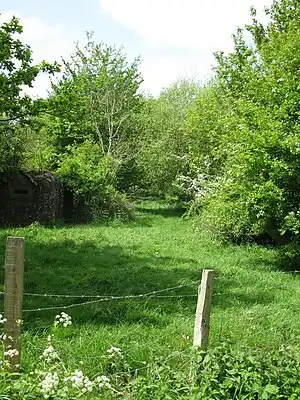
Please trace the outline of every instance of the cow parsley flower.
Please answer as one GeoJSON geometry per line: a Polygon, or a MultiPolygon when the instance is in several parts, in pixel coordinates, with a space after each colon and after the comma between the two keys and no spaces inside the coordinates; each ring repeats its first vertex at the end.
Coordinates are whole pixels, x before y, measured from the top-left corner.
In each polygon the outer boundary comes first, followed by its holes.
{"type": "Polygon", "coordinates": [[[2,316],[4,315],[0,314],[0,324],[5,324],[3,323],[7,322],[7,319],[2,316]]]}
{"type": "Polygon", "coordinates": [[[57,373],[58,372],[48,372],[44,377],[44,378],[40,383],[40,389],[41,393],[45,399],[47,399],[54,395],[55,395],[59,385],[59,377],[57,373]]]}
{"type": "Polygon", "coordinates": [[[102,388],[111,389],[112,385],[111,387],[110,381],[108,377],[101,375],[103,376],[98,376],[95,380],[95,382],[100,390],[104,389],[102,388]]]}
{"type": "Polygon", "coordinates": [[[73,374],[68,378],[66,378],[66,381],[70,381],[73,388],[79,390],[83,393],[91,392],[93,389],[94,384],[93,383],[88,377],[84,376],[83,372],[80,370],[75,370],[73,374]]]}
{"type": "Polygon", "coordinates": [[[50,363],[59,359],[58,353],[57,353],[52,345],[49,345],[49,346],[45,348],[41,357],[43,359],[47,362],[45,363],[50,363]]]}
{"type": "Polygon", "coordinates": [[[62,313],[58,315],[56,315],[54,323],[54,326],[63,325],[61,326],[66,327],[72,324],[71,316],[64,312],[60,312],[62,313]]]}
{"type": "Polygon", "coordinates": [[[19,355],[19,351],[15,349],[10,349],[6,351],[5,350],[4,355],[6,357],[11,358],[19,355]]]}
{"type": "Polygon", "coordinates": [[[123,355],[121,349],[117,347],[113,347],[113,346],[107,350],[108,356],[108,358],[113,358],[117,356],[118,357],[123,358],[123,355]]]}
{"type": "Polygon", "coordinates": [[[45,349],[40,357],[40,359],[43,359],[47,362],[45,363],[50,363],[59,360],[59,356],[52,344],[52,337],[50,334],[47,339],[48,343],[48,345],[45,349]]]}

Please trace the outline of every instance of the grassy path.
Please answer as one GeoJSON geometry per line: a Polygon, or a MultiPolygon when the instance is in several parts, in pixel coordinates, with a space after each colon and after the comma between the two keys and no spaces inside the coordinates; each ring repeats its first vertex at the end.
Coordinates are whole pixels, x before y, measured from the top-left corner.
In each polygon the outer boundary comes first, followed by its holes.
{"type": "MultiPolygon", "coordinates": [[[[22,229],[0,230],[0,264],[4,262],[5,237],[10,234],[24,236],[26,241],[25,292],[76,295],[136,295],[179,285],[191,284],[160,295],[195,295],[198,287],[192,282],[199,281],[202,268],[214,268],[217,272],[213,305],[211,344],[215,344],[228,338],[238,345],[242,344],[267,350],[284,342],[298,341],[300,334],[300,311],[299,307],[300,289],[299,278],[276,270],[276,254],[274,250],[256,246],[222,246],[212,242],[198,232],[190,221],[182,220],[175,210],[159,203],[143,203],[138,208],[137,221],[128,223],[117,222],[101,226],[80,226],[56,228],[43,228],[35,226],[22,229]]],[[[69,366],[76,367],[81,359],[86,371],[96,372],[99,364],[97,360],[109,345],[120,346],[129,356],[132,368],[140,368],[151,359],[165,356],[188,346],[191,341],[196,298],[192,297],[128,299],[96,303],[67,310],[74,322],[74,326],[61,334],[56,344],[69,366]]],[[[45,346],[50,324],[61,306],[89,300],[25,296],[24,309],[40,307],[58,307],[58,309],[44,312],[24,313],[23,359],[26,369],[45,346]]]]}

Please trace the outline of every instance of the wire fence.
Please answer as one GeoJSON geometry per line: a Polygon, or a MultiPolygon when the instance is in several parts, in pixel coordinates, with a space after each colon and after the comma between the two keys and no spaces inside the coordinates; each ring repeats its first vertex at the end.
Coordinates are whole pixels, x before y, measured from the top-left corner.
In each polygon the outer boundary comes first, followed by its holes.
{"type": "MultiPolygon", "coordinates": [[[[24,292],[22,296],[27,297],[49,298],[66,299],[95,299],[82,302],[65,305],[59,305],[43,307],[38,307],[27,309],[23,309],[22,312],[26,313],[35,312],[39,312],[55,310],[65,310],[99,303],[135,299],[145,299],[146,301],[152,299],[173,299],[196,298],[198,293],[190,294],[183,294],[161,295],[161,293],[170,292],[179,289],[199,285],[200,282],[194,281],[189,283],[179,285],[140,294],[126,295],[110,295],[88,294],[82,294],[78,295],[72,294],[43,293],[24,292]]],[[[229,293],[220,292],[212,294],[215,296],[227,295],[229,293]]],[[[226,277],[218,276],[214,279],[223,279],[226,277]]],[[[4,296],[4,292],[0,292],[0,296],[4,296]]],[[[1,315],[4,311],[0,311],[1,315]]]]}
{"type": "MultiPolygon", "coordinates": [[[[186,315],[182,318],[183,323],[172,329],[166,328],[166,341],[171,337],[176,338],[176,345],[179,349],[166,357],[165,362],[173,358],[180,357],[185,353],[185,346],[190,341],[186,339],[187,332],[194,328],[193,343],[195,347],[206,347],[209,339],[209,324],[211,304],[213,297],[222,298],[215,303],[220,304],[224,302],[222,296],[227,296],[226,302],[244,297],[236,292],[231,283],[231,290],[226,290],[228,282],[233,278],[234,274],[219,276],[214,276],[214,270],[203,270],[201,285],[201,290],[198,290],[199,281],[193,281],[172,286],[136,294],[99,294],[47,293],[23,292],[24,261],[18,252],[16,243],[11,243],[15,245],[8,249],[6,255],[11,256],[11,261],[6,256],[6,293],[0,291],[0,297],[5,296],[4,302],[9,324],[6,322],[4,329],[8,327],[7,331],[12,332],[13,341],[5,346],[13,346],[20,343],[21,332],[20,327],[15,324],[19,319],[17,312],[29,313],[44,312],[53,310],[60,311],[92,305],[133,300],[145,301],[156,300],[194,299],[198,297],[197,306],[195,300],[196,316],[193,310],[192,316],[186,315]],[[219,291],[212,291],[213,279],[220,282],[218,286],[219,291]],[[22,310],[22,297],[30,300],[22,310]],[[56,301],[62,303],[68,300],[71,304],[52,304],[56,301]],[[210,282],[208,278],[209,273],[213,273],[210,282]],[[179,291],[185,288],[195,288],[190,290],[179,291]],[[195,341],[198,334],[199,342],[195,341]],[[205,271],[208,275],[205,281],[205,271]],[[19,256],[12,257],[15,253],[19,256]],[[193,319],[194,324],[190,323],[193,319]],[[34,307],[37,303],[38,307],[34,307]]],[[[153,342],[151,338],[151,345],[159,347],[160,343],[163,344],[164,337],[159,333],[153,342]]],[[[267,330],[262,328],[251,334],[259,336],[260,332],[265,334],[267,330]]],[[[102,359],[102,355],[92,355],[85,358],[102,359]]],[[[137,343],[132,347],[132,351],[144,346],[137,343]]],[[[149,368],[149,364],[140,368],[136,368],[132,371],[137,371],[149,368]]],[[[107,313],[113,312],[113,307],[107,307],[107,313]]],[[[20,366],[20,360],[15,360],[16,364],[20,366]]],[[[290,271],[296,274],[300,271],[290,271]]],[[[269,334],[277,334],[273,331],[269,334]]],[[[127,353],[131,351],[127,349],[127,353]]]]}
{"type": "MultiPolygon", "coordinates": [[[[95,299],[82,302],[69,304],[70,305],[58,305],[46,307],[39,307],[28,309],[24,309],[21,311],[25,313],[36,312],[40,312],[54,310],[66,310],[78,307],[100,303],[107,302],[122,300],[137,299],[143,299],[147,300],[152,299],[165,299],[196,298],[198,293],[190,294],[180,294],[164,295],[160,293],[170,292],[178,289],[195,286],[199,284],[199,282],[189,282],[191,283],[182,284],[149,292],[139,294],[127,295],[88,295],[80,294],[82,295],[62,294],[40,293],[23,292],[23,296],[28,297],[50,298],[71,299],[95,299]]],[[[0,292],[0,295],[4,295],[4,292],[0,292]]]]}
{"type": "MultiPolygon", "coordinates": [[[[137,294],[125,295],[76,294],[50,293],[45,293],[23,292],[22,297],[30,299],[52,299],[65,300],[69,299],[79,300],[79,303],[75,302],[66,305],[62,304],[32,308],[23,308],[21,312],[26,313],[42,312],[53,310],[59,310],[59,311],[72,309],[72,308],[104,303],[105,302],[115,302],[127,300],[143,300],[148,301],[152,299],[162,300],[165,299],[179,299],[192,298],[196,299],[197,295],[197,290],[194,289],[200,284],[196,280],[188,283],[182,283],[178,285],[137,294]],[[178,293],[179,289],[190,288],[194,288],[189,294],[186,289],[183,293],[178,293]]],[[[176,341],[179,349],[167,355],[164,362],[183,354],[184,350],[183,326],[176,326],[173,330],[166,329],[165,341],[167,341],[169,337],[177,338],[176,341]]],[[[164,344],[164,338],[160,333],[155,339],[151,341],[152,346],[157,344],[161,348],[164,344]]],[[[136,343],[131,349],[125,349],[126,353],[128,354],[138,348],[148,349],[142,343],[140,344],[136,343]]],[[[102,358],[102,355],[93,355],[86,357],[82,357],[82,355],[77,355],[78,358],[87,360],[92,359],[96,360],[102,358]]],[[[149,362],[147,365],[132,369],[131,373],[137,373],[140,371],[149,369],[149,362]]],[[[76,357],[76,355],[68,354],[69,357],[76,357]]],[[[189,321],[194,320],[194,316],[189,318],[189,321]]],[[[186,326],[188,319],[185,319],[184,325],[186,326]]],[[[15,348],[13,343],[8,345],[15,348]]],[[[5,293],[1,291],[0,295],[5,295],[5,293]]],[[[20,364],[20,360],[18,360],[18,365],[20,364]]]]}

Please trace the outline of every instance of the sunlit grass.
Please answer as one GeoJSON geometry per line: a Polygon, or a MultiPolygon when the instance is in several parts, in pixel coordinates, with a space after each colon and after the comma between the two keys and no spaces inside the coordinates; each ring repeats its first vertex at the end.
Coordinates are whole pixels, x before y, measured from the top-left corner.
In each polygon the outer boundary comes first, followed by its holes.
{"type": "MultiPolygon", "coordinates": [[[[260,348],[267,351],[287,342],[298,342],[300,334],[300,313],[298,305],[300,294],[299,277],[276,270],[276,250],[257,246],[223,246],[202,235],[190,221],[181,218],[179,211],[163,203],[142,203],[137,207],[136,220],[128,223],[116,222],[103,226],[95,225],[49,228],[34,226],[26,228],[1,230],[0,262],[4,263],[5,240],[8,235],[24,236],[26,243],[25,292],[78,295],[133,295],[155,291],[183,284],[192,284],[163,294],[168,295],[195,295],[202,269],[211,268],[217,270],[217,277],[215,281],[211,327],[211,346],[229,338],[237,346],[243,345],[260,348]]],[[[161,356],[167,356],[188,347],[192,340],[196,297],[172,298],[149,298],[117,300],[76,307],[66,311],[73,317],[74,325],[59,336],[55,343],[69,367],[76,367],[81,359],[84,370],[95,374],[99,369],[102,355],[110,345],[118,346],[128,355],[132,369],[143,367],[144,363],[161,356]]],[[[44,347],[50,326],[61,305],[84,302],[90,299],[62,299],[24,296],[24,309],[51,307],[57,306],[57,310],[24,313],[23,342],[23,367],[28,369],[44,347]]]]}

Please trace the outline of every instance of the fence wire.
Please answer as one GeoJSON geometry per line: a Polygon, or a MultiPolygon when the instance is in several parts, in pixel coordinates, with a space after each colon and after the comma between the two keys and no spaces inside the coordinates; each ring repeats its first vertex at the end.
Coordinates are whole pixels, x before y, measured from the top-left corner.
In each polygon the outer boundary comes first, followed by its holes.
{"type": "MultiPolygon", "coordinates": [[[[174,290],[185,287],[192,286],[193,286],[199,283],[200,282],[193,282],[186,284],[182,284],[175,286],[150,292],[142,294],[134,295],[123,296],[109,295],[74,295],[62,294],[32,293],[24,292],[23,295],[26,296],[38,297],[69,298],[90,298],[101,299],[105,298],[105,299],[109,298],[113,299],[128,298],[132,298],[145,297],[165,292],[174,290]]],[[[4,292],[0,292],[1,295],[4,292]]]]}
{"type": "MultiPolygon", "coordinates": [[[[194,281],[186,284],[182,284],[150,292],[134,295],[95,295],[86,295],[82,294],[78,295],[60,294],[38,293],[24,292],[23,295],[27,297],[53,298],[70,299],[96,299],[78,303],[74,303],[67,305],[59,305],[44,307],[39,307],[28,309],[23,309],[22,312],[26,313],[35,312],[39,312],[55,310],[66,310],[78,307],[100,303],[105,302],[122,300],[137,299],[165,299],[196,298],[198,294],[186,294],[164,295],[159,295],[162,293],[196,285],[200,285],[198,281],[194,281]]],[[[212,295],[217,296],[227,295],[226,293],[215,293],[212,295]]],[[[226,277],[219,276],[214,279],[223,279],[226,277]]],[[[0,292],[0,296],[4,296],[4,292],[0,292]]],[[[0,311],[1,315],[4,313],[0,311]]]]}
{"type": "MultiPolygon", "coordinates": [[[[28,309],[24,309],[21,311],[27,313],[32,312],[38,312],[54,310],[66,310],[77,307],[111,301],[134,299],[141,299],[146,298],[146,300],[155,299],[188,298],[196,297],[197,294],[160,295],[160,293],[171,291],[182,288],[191,286],[198,285],[198,282],[192,282],[187,284],[183,284],[150,292],[134,295],[114,296],[116,295],[79,295],[57,294],[38,293],[34,293],[24,292],[24,296],[31,297],[56,298],[90,299],[96,299],[78,303],[74,303],[67,305],[58,305],[46,307],[39,307],[28,309]]],[[[0,291],[0,295],[4,295],[4,293],[0,291]]]]}

